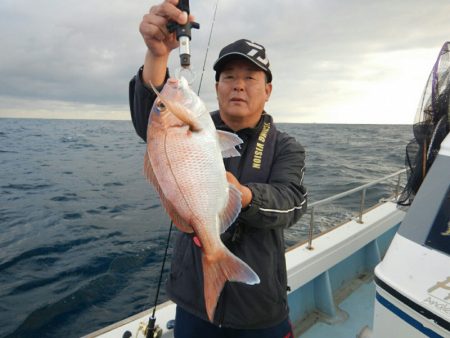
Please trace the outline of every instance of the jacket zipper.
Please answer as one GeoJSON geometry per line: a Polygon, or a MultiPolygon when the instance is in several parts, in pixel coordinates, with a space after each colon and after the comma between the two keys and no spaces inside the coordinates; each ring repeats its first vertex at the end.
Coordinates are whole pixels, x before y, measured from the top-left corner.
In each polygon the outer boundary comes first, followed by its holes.
{"type": "Polygon", "coordinates": [[[243,163],[245,163],[246,158],[248,155],[247,148],[248,150],[248,137],[245,137],[245,141],[240,145],[239,146],[242,151],[240,156],[241,158],[238,165],[237,172],[237,177],[240,182],[240,180],[242,175],[243,167],[243,163]]]}

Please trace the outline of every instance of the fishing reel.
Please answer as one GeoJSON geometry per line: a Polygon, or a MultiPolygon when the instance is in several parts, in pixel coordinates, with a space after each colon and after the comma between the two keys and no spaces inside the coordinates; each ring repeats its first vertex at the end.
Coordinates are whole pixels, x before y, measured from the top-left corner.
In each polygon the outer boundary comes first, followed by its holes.
{"type": "Polygon", "coordinates": [[[147,329],[146,338],[161,338],[162,336],[163,331],[162,330],[159,326],[157,326],[152,330],[147,329]]]}
{"type": "Polygon", "coordinates": [[[144,330],[145,336],[147,338],[158,338],[162,337],[162,333],[163,333],[162,329],[157,325],[155,327],[156,318],[153,316],[149,318],[149,320],[148,324],[144,330]]]}
{"type": "MultiPolygon", "coordinates": [[[[144,322],[140,322],[140,323],[135,336],[137,338],[142,336],[146,338],[160,338],[162,337],[163,331],[157,324],[155,327],[155,324],[156,318],[150,316],[148,324],[144,322]]],[[[128,330],[123,333],[122,338],[132,338],[133,334],[129,331],[128,330]]]]}

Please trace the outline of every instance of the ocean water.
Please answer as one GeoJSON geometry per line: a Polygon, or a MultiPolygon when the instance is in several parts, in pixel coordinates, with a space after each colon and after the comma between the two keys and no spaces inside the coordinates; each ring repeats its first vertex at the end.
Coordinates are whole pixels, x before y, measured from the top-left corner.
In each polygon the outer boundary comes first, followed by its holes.
{"type": "MultiPolygon", "coordinates": [[[[141,174],[145,144],[137,137],[130,121],[43,120],[33,119],[0,119],[0,337],[78,337],[152,307],[169,227],[169,220],[162,209],[156,194],[141,174]]],[[[309,192],[309,202],[316,201],[382,177],[403,168],[405,147],[412,135],[411,125],[394,125],[279,124],[278,128],[294,135],[307,150],[307,164],[305,182],[309,192]]],[[[342,217],[351,217],[358,208],[359,194],[322,208],[317,216],[316,233],[326,229],[342,217]]],[[[309,217],[305,216],[300,223],[286,231],[287,246],[305,239],[309,217]]],[[[367,192],[366,206],[375,203],[383,196],[392,193],[393,188],[386,183],[367,192]]],[[[160,302],[165,300],[163,288],[160,302]]]]}

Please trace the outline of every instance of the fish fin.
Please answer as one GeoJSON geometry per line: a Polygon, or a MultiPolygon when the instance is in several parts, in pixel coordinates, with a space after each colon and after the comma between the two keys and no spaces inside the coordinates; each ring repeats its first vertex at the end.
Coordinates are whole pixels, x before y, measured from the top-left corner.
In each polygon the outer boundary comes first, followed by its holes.
{"type": "Polygon", "coordinates": [[[177,228],[181,231],[187,233],[193,233],[194,231],[191,225],[186,222],[178,213],[173,205],[165,196],[161,188],[155,175],[147,152],[145,152],[144,159],[144,175],[153,186],[154,186],[160,197],[161,202],[169,215],[169,216],[177,228]]]}
{"type": "Polygon", "coordinates": [[[210,259],[207,255],[203,254],[202,259],[204,283],[204,296],[207,315],[210,321],[213,322],[215,312],[218,300],[226,281],[239,282],[251,285],[259,284],[260,280],[257,274],[244,262],[239,258],[232,254],[229,250],[224,247],[223,252],[219,255],[215,255],[215,259],[210,259]]]}
{"type": "Polygon", "coordinates": [[[236,134],[220,130],[217,130],[217,134],[221,151],[223,158],[240,156],[240,154],[235,148],[236,146],[241,144],[243,143],[242,139],[238,136],[236,134]]]}
{"type": "Polygon", "coordinates": [[[159,100],[165,105],[168,110],[180,120],[184,123],[188,125],[190,130],[194,132],[199,132],[197,131],[203,130],[199,122],[188,109],[178,102],[169,100],[162,95],[154,86],[151,82],[149,82],[151,87],[156,94],[159,100]]]}
{"type": "Polygon", "coordinates": [[[241,210],[242,206],[241,197],[241,193],[233,184],[229,183],[229,191],[228,196],[229,196],[227,205],[221,212],[219,215],[220,227],[220,233],[225,232],[229,227],[237,218],[241,210]]]}

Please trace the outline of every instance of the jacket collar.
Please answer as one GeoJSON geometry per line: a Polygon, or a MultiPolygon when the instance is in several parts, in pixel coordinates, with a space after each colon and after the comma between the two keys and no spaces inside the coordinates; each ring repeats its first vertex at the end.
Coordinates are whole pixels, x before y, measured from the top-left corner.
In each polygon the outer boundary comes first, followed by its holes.
{"type": "Polygon", "coordinates": [[[218,110],[212,112],[211,115],[217,129],[230,132],[235,133],[239,135],[244,135],[248,137],[250,137],[257,133],[261,131],[262,128],[265,121],[269,122],[270,118],[269,115],[264,111],[263,111],[260,119],[255,127],[251,128],[245,128],[240,130],[236,132],[232,130],[229,126],[225,124],[225,122],[221,119],[220,114],[218,110]]]}

